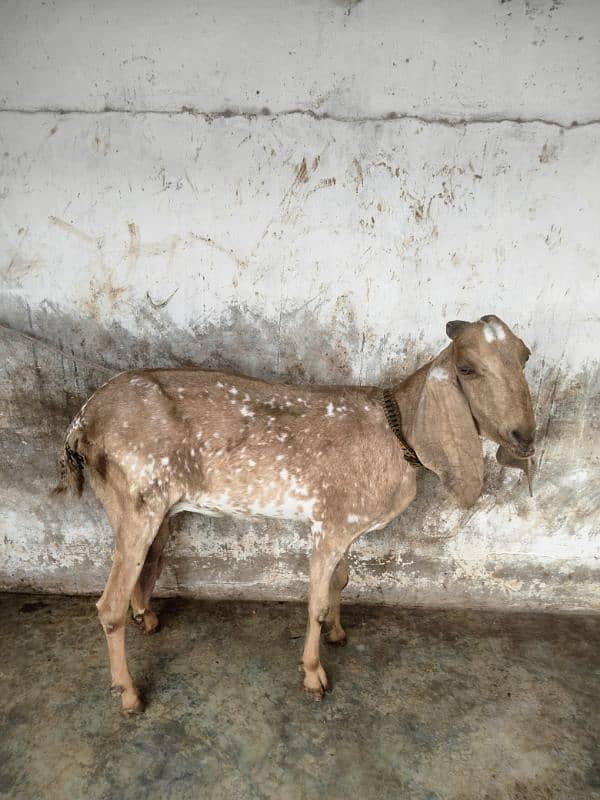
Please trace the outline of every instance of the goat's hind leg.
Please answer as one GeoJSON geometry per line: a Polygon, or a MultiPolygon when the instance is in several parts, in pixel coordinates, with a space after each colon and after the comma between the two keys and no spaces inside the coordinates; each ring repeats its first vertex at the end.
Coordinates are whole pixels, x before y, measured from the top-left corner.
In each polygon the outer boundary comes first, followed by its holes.
{"type": "Polygon", "coordinates": [[[337,565],[331,578],[329,594],[329,611],[325,623],[326,630],[325,637],[327,642],[334,645],[343,646],[347,643],[347,639],[346,634],[341,624],[341,594],[348,582],[349,575],[347,555],[344,555],[337,565]]]}
{"type": "Polygon", "coordinates": [[[120,693],[122,713],[125,715],[144,710],[144,704],[128,670],[125,647],[125,628],[130,598],[143,566],[149,548],[157,532],[156,518],[147,510],[138,512],[126,507],[120,517],[119,527],[116,533],[116,546],[111,571],[104,591],[97,605],[100,620],[105,632],[109,654],[113,690],[120,693]]]}
{"type": "Polygon", "coordinates": [[[158,617],[151,607],[150,602],[152,593],[162,569],[162,556],[163,550],[170,533],[170,525],[169,518],[165,517],[149,549],[141,572],[131,596],[131,607],[134,620],[141,626],[144,632],[150,634],[158,631],[160,626],[158,617]]]}

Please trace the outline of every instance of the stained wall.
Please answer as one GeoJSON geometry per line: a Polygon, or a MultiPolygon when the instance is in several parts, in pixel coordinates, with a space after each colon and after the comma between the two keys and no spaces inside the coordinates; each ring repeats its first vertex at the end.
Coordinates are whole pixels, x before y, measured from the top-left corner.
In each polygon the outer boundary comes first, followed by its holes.
{"type": "MultiPolygon", "coordinates": [[[[364,0],[360,2],[207,2],[41,3],[3,2],[0,16],[0,587],[77,593],[100,592],[109,568],[112,543],[108,524],[95,498],[48,500],[64,429],[85,397],[112,374],[132,366],[223,366],[257,376],[301,382],[380,384],[399,380],[444,346],[445,321],[496,313],[512,325],[534,351],[527,370],[538,416],[539,464],[533,500],[519,476],[488,459],[485,491],[474,508],[460,512],[429,474],[421,475],[416,503],[386,530],[365,535],[354,547],[348,598],[388,603],[573,609],[598,607],[600,505],[599,376],[600,62],[600,7],[590,0],[465,0],[458,4],[364,0]]],[[[308,533],[300,524],[222,520],[181,515],[172,538],[159,591],[200,596],[298,598],[306,592],[308,533]]]]}

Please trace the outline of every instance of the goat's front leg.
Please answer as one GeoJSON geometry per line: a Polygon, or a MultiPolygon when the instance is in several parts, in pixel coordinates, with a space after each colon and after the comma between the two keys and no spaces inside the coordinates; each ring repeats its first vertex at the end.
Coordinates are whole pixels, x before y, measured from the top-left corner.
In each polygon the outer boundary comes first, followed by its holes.
{"type": "Polygon", "coordinates": [[[340,560],[336,566],[331,579],[329,597],[329,612],[325,621],[327,628],[325,638],[328,643],[341,646],[345,645],[347,640],[345,632],[341,624],[341,593],[348,583],[349,573],[347,555],[344,555],[340,560]]]}
{"type": "Polygon", "coordinates": [[[320,662],[319,649],[321,626],[329,613],[329,597],[331,577],[345,549],[337,549],[327,542],[326,538],[322,538],[314,547],[310,561],[310,584],[308,610],[308,625],[302,662],[305,674],[304,683],[304,690],[309,697],[316,700],[321,700],[323,693],[328,687],[327,676],[320,662]]]}

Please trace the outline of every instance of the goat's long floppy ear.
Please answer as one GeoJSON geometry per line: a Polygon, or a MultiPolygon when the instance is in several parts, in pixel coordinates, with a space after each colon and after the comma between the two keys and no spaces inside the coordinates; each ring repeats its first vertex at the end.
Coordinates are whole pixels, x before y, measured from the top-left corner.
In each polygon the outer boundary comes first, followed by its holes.
{"type": "Polygon", "coordinates": [[[476,501],[481,492],[483,481],[483,453],[477,429],[466,398],[459,385],[452,360],[452,344],[433,361],[424,377],[416,410],[412,418],[411,433],[412,445],[424,466],[436,473],[445,486],[462,506],[468,507],[476,501]]]}

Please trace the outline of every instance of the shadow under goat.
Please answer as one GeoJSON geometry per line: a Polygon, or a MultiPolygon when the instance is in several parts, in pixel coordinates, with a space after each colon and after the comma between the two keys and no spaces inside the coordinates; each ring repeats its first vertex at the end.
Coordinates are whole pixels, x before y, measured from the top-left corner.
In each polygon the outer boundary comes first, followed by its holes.
{"type": "Polygon", "coordinates": [[[120,694],[123,714],[144,710],[143,703],[128,670],[125,649],[125,628],[128,606],[147,632],[157,630],[158,620],[149,602],[160,571],[162,552],[169,533],[169,517],[181,511],[252,518],[256,516],[303,520],[311,526],[312,542],[307,636],[303,653],[304,689],[310,697],[320,700],[329,683],[318,654],[321,628],[325,623],[327,642],[341,644],[347,639],[340,620],[341,593],[348,580],[347,550],[362,533],[382,528],[404,510],[416,496],[416,468],[419,463],[436,473],[461,506],[473,505],[482,490],[483,476],[482,436],[499,444],[497,458],[501,463],[525,470],[530,478],[536,423],[523,367],[530,354],[526,346],[499,317],[490,314],[475,322],[452,321],[445,327],[451,342],[439,355],[391,390],[351,386],[302,386],[274,383],[219,371],[196,369],[128,370],[106,383],[87,401],[68,428],[57,494],[70,487],[81,493],[86,469],[92,488],[105,508],[116,537],[111,573],[97,607],[108,645],[113,689],[120,694]]]}

